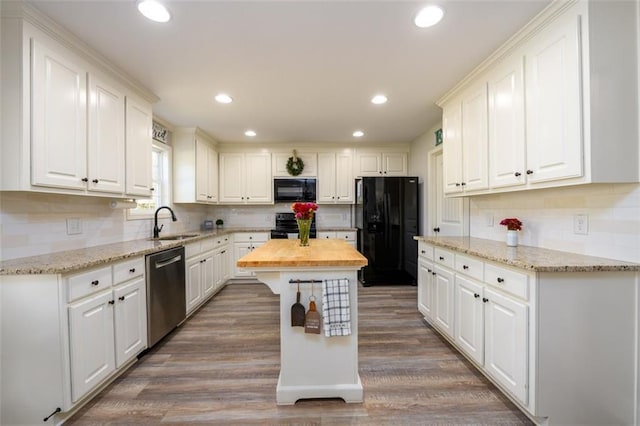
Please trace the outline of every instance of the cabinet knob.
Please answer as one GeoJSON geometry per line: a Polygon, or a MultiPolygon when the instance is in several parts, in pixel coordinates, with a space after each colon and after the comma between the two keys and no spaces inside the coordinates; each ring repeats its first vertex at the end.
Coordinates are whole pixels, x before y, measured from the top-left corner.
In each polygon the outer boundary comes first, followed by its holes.
{"type": "Polygon", "coordinates": [[[379,174],[382,174],[382,171],[379,171],[379,174]]]}
{"type": "Polygon", "coordinates": [[[98,179],[94,179],[91,181],[95,184],[96,184],[100,181],[98,179]]]}
{"type": "Polygon", "coordinates": [[[84,182],[88,182],[88,178],[84,177],[86,178],[82,178],[81,181],[84,182]]]}
{"type": "Polygon", "coordinates": [[[497,279],[498,284],[499,283],[503,283],[504,281],[504,279],[499,277],[497,279]]]}
{"type": "Polygon", "coordinates": [[[517,177],[521,176],[521,173],[520,172],[516,172],[515,171],[514,176],[517,177]]]}
{"type": "Polygon", "coordinates": [[[456,183],[455,186],[458,187],[461,185],[460,183],[456,183]]]}
{"type": "Polygon", "coordinates": [[[470,269],[469,268],[469,266],[465,265],[463,265],[463,269],[466,270],[470,269]]]}
{"type": "Polygon", "coordinates": [[[96,286],[99,284],[99,280],[95,280],[91,282],[91,285],[96,286]]]}
{"type": "Polygon", "coordinates": [[[151,191],[155,191],[155,188],[151,187],[150,190],[151,191]]]}
{"type": "Polygon", "coordinates": [[[532,171],[534,170],[527,170],[526,173],[528,175],[535,173],[532,171]]]}
{"type": "Polygon", "coordinates": [[[123,301],[125,300],[125,297],[124,296],[120,296],[118,299],[118,300],[123,301]]]}
{"type": "Polygon", "coordinates": [[[428,273],[432,273],[432,270],[431,269],[427,269],[428,273]]]}
{"type": "Polygon", "coordinates": [[[116,302],[114,300],[110,300],[108,303],[108,304],[112,305],[116,302]]]}
{"type": "Polygon", "coordinates": [[[485,304],[486,303],[490,300],[488,299],[483,297],[482,300],[485,304]]]}
{"type": "Polygon", "coordinates": [[[440,228],[438,227],[434,227],[433,230],[434,232],[438,233],[440,232],[440,228]]]}
{"type": "Polygon", "coordinates": [[[474,298],[478,298],[481,296],[477,293],[474,293],[474,298]]]}
{"type": "Polygon", "coordinates": [[[251,197],[246,197],[247,200],[251,199],[249,198],[251,197]]]}
{"type": "Polygon", "coordinates": [[[224,251],[221,251],[221,255],[222,254],[226,253],[226,250],[222,250],[224,251]]]}
{"type": "Polygon", "coordinates": [[[435,276],[436,274],[436,272],[432,272],[432,275],[435,276]]]}
{"type": "Polygon", "coordinates": [[[441,256],[439,256],[439,260],[445,260],[445,258],[441,256]]]}
{"type": "Polygon", "coordinates": [[[134,268],[130,268],[132,269],[129,269],[130,274],[131,273],[135,273],[136,269],[134,268]]]}
{"type": "Polygon", "coordinates": [[[425,250],[421,250],[421,254],[425,254],[427,252],[425,250]]]}
{"type": "Polygon", "coordinates": [[[466,186],[466,182],[462,182],[461,184],[462,186],[466,186]]]}

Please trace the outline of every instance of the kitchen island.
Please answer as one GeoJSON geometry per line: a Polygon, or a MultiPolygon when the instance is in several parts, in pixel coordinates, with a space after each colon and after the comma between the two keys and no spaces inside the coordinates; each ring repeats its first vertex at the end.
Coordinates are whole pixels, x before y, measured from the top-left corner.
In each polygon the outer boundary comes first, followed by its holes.
{"type": "Polygon", "coordinates": [[[363,388],[358,372],[357,271],[367,264],[367,259],[345,241],[334,239],[319,240],[311,239],[309,247],[300,247],[298,239],[271,240],[238,260],[237,266],[253,270],[260,281],[265,283],[276,294],[280,296],[281,369],[277,387],[277,405],[293,405],[298,399],[338,397],[349,403],[363,402],[363,388]],[[325,337],[324,329],[320,334],[305,333],[305,327],[292,327],[291,308],[296,301],[296,292],[300,289],[302,303],[308,311],[310,298],[314,298],[318,312],[322,313],[322,289],[324,280],[346,280],[348,284],[351,334],[346,336],[325,337]]]}

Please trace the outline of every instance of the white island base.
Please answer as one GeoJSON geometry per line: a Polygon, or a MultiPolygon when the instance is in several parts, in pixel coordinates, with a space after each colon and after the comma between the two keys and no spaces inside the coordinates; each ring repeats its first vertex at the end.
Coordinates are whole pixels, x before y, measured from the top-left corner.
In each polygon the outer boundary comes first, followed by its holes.
{"type": "Polygon", "coordinates": [[[268,285],[275,294],[280,294],[281,369],[277,386],[277,405],[293,405],[298,399],[323,398],[341,398],[348,403],[359,403],[364,401],[363,387],[358,372],[358,345],[357,270],[353,267],[294,267],[282,268],[277,271],[255,269],[258,279],[268,285]],[[320,334],[307,334],[303,327],[291,327],[291,307],[296,301],[297,284],[291,284],[289,280],[300,281],[318,280],[316,284],[300,283],[301,302],[308,311],[310,297],[313,291],[318,312],[322,313],[322,280],[345,278],[349,280],[351,319],[351,336],[325,337],[323,329],[320,334]]]}

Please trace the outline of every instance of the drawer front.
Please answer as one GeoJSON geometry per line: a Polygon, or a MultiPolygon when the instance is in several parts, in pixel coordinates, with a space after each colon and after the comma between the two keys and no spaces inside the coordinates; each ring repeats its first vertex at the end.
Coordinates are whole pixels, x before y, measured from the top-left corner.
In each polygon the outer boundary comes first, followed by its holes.
{"type": "Polygon", "coordinates": [[[529,275],[491,264],[485,264],[485,282],[490,285],[512,294],[525,300],[529,300],[529,275]]]}
{"type": "Polygon", "coordinates": [[[433,260],[434,256],[434,247],[427,243],[423,241],[418,241],[418,255],[422,258],[429,260],[433,260]]]}
{"type": "Polygon", "coordinates": [[[211,239],[214,243],[214,248],[218,248],[228,243],[229,241],[229,235],[225,234],[226,235],[216,236],[211,238],[211,239]]]}
{"type": "Polygon", "coordinates": [[[113,266],[113,283],[118,284],[126,281],[135,277],[142,276],[144,272],[145,265],[144,258],[136,258],[131,260],[118,263],[113,266]]]}
{"type": "Polygon", "coordinates": [[[450,268],[453,269],[455,264],[454,259],[455,257],[453,252],[440,248],[436,247],[434,250],[434,261],[450,268]]]}
{"type": "Polygon", "coordinates": [[[213,250],[217,245],[217,239],[214,237],[210,238],[207,238],[203,240],[200,241],[200,246],[201,244],[200,251],[201,253],[213,250]]]}
{"type": "Polygon", "coordinates": [[[317,231],[316,238],[319,239],[331,239],[336,238],[336,234],[335,232],[327,231],[319,231],[318,233],[317,231]]]}
{"type": "Polygon", "coordinates": [[[201,242],[199,241],[197,242],[196,242],[185,245],[185,258],[190,258],[199,255],[201,252],[201,242]]]}
{"type": "Polygon", "coordinates": [[[236,233],[234,236],[234,242],[264,242],[268,241],[269,237],[269,233],[256,232],[258,233],[236,233]]]}
{"type": "Polygon", "coordinates": [[[456,271],[467,275],[480,281],[482,281],[484,277],[484,262],[478,259],[460,254],[455,254],[455,269],[456,271]]]}
{"type": "Polygon", "coordinates": [[[336,236],[335,238],[347,241],[355,241],[356,239],[356,233],[352,231],[342,231],[340,232],[336,232],[336,236]]]}
{"type": "Polygon", "coordinates": [[[107,266],[101,268],[74,275],[69,276],[65,279],[67,287],[68,302],[75,300],[96,292],[110,288],[113,285],[112,270],[111,266],[107,266]]]}

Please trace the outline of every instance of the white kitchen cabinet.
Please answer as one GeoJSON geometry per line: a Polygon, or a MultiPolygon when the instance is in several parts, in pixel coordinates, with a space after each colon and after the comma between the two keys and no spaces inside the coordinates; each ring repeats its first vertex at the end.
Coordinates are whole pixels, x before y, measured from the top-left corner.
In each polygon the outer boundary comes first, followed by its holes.
{"type": "Polygon", "coordinates": [[[187,315],[193,311],[198,306],[202,303],[203,299],[202,287],[203,273],[202,274],[203,266],[200,258],[196,257],[186,261],[185,266],[186,298],[186,311],[187,315]]]}
{"type": "Polygon", "coordinates": [[[488,78],[489,116],[489,151],[491,156],[489,160],[489,187],[496,188],[522,185],[526,183],[526,174],[524,90],[524,58],[517,54],[507,59],[493,70],[488,78]]]}
{"type": "Polygon", "coordinates": [[[151,103],[158,99],[146,89],[134,83],[112,66],[98,60],[90,54],[85,44],[67,34],[61,35],[29,12],[29,5],[17,3],[7,5],[8,14],[3,15],[2,36],[2,53],[3,72],[2,87],[4,111],[1,144],[3,155],[0,159],[2,176],[0,189],[114,197],[149,196],[151,180],[151,103]]]}
{"type": "Polygon", "coordinates": [[[434,312],[433,317],[434,325],[446,335],[450,338],[454,338],[454,323],[455,319],[454,306],[455,290],[454,274],[447,268],[435,264],[433,268],[435,275],[433,275],[433,296],[434,300],[433,307],[434,312]]]}
{"type": "Polygon", "coordinates": [[[31,71],[32,79],[31,104],[32,142],[32,184],[69,189],[85,190],[87,186],[87,141],[86,70],[79,61],[69,54],[65,55],[51,48],[38,40],[31,39],[32,61],[31,71]]]}
{"type": "Polygon", "coordinates": [[[358,150],[355,156],[355,176],[406,176],[408,167],[407,164],[407,154],[400,152],[382,152],[358,150]]]}
{"type": "Polygon", "coordinates": [[[113,293],[115,302],[115,342],[116,368],[120,368],[147,347],[146,284],[144,277],[138,277],[138,278],[118,286],[114,287],[113,293]]]}
{"type": "Polygon", "coordinates": [[[75,303],[70,304],[68,308],[69,314],[69,329],[72,401],[77,402],[88,392],[109,376],[115,369],[115,346],[113,298],[112,290],[108,290],[75,303]]]}
{"type": "Polygon", "coordinates": [[[618,2],[615,7],[607,7],[608,3],[580,0],[570,4],[552,3],[521,32],[498,50],[438,102],[443,108],[445,191],[448,195],[480,194],[595,183],[619,183],[638,182],[639,162],[637,143],[638,92],[628,88],[637,86],[637,76],[628,70],[635,69],[637,22],[632,18],[636,13],[632,2],[618,2]],[[465,134],[480,138],[484,133],[482,127],[487,120],[489,128],[489,157],[484,160],[484,167],[489,167],[489,182],[484,184],[484,171],[479,168],[468,177],[469,167],[464,165],[465,159],[484,158],[484,150],[466,156],[465,134]],[[475,107],[482,102],[475,102],[465,109],[464,98],[473,99],[473,93],[484,84],[489,86],[489,113],[475,107]],[[466,133],[465,128],[468,122],[476,123],[466,133]],[[611,149],[611,140],[615,141],[615,149],[611,149]]]}
{"type": "Polygon", "coordinates": [[[215,148],[215,142],[197,128],[176,128],[173,134],[173,201],[177,203],[200,203],[211,204],[218,202],[218,154],[215,148]]]}
{"type": "Polygon", "coordinates": [[[147,197],[151,196],[152,186],[152,116],[151,105],[144,101],[128,96],[125,103],[126,107],[126,193],[130,195],[147,197]]]}
{"type": "Polygon", "coordinates": [[[318,204],[349,204],[354,202],[354,191],[355,184],[353,176],[353,155],[350,149],[338,152],[318,153],[318,165],[317,200],[318,204]]]}
{"type": "Polygon", "coordinates": [[[219,153],[220,180],[219,197],[221,203],[234,204],[266,204],[273,203],[273,188],[271,166],[271,155],[267,153],[226,153],[219,153]]]}
{"type": "Polygon", "coordinates": [[[418,265],[418,310],[423,314],[425,318],[432,319],[433,317],[434,282],[433,277],[433,262],[420,257],[419,256],[418,265]]]}
{"type": "Polygon", "coordinates": [[[269,238],[269,234],[265,232],[253,232],[249,233],[234,233],[233,254],[234,252],[233,261],[233,271],[232,278],[246,278],[255,277],[255,272],[242,268],[238,268],[237,263],[238,259],[249,253],[258,247],[262,246],[269,238]]]}
{"type": "Polygon", "coordinates": [[[226,281],[225,274],[228,269],[222,262],[223,258],[219,257],[221,253],[225,251],[228,246],[229,235],[222,236],[213,236],[206,239],[188,244],[185,248],[186,264],[185,262],[186,302],[186,312],[189,317],[196,309],[212,297],[226,281]]]}
{"type": "Polygon", "coordinates": [[[88,133],[87,168],[88,186],[91,191],[99,191],[117,194],[125,192],[125,97],[124,93],[108,81],[95,75],[89,74],[88,79],[89,94],[88,115],[88,133]]]}
{"type": "Polygon", "coordinates": [[[482,301],[483,299],[483,286],[462,275],[456,274],[455,279],[455,310],[456,314],[455,341],[462,350],[475,361],[481,365],[484,361],[484,309],[482,301]]]}
{"type": "Polygon", "coordinates": [[[319,231],[315,234],[317,239],[338,239],[343,240],[350,244],[352,247],[357,249],[357,231],[319,231]]]}
{"type": "Polygon", "coordinates": [[[292,153],[272,153],[273,163],[272,167],[273,171],[273,177],[285,177],[289,178],[304,177],[316,177],[318,168],[317,165],[317,153],[313,152],[298,151],[297,154],[299,158],[303,160],[304,166],[303,170],[298,176],[293,176],[288,173],[286,166],[289,158],[292,157],[292,153]]]}

